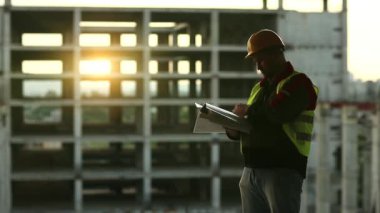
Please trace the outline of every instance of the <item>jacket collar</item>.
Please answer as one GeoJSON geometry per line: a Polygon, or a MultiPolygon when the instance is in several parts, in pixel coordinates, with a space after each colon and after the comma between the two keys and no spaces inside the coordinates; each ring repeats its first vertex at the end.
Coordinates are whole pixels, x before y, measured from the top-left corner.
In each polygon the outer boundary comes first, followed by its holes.
{"type": "MultiPolygon", "coordinates": [[[[272,84],[276,85],[282,80],[286,78],[291,75],[294,71],[294,69],[291,63],[290,62],[286,62],[285,70],[282,71],[275,76],[274,77],[273,82],[272,84]]],[[[263,87],[269,82],[267,77],[264,77],[260,82],[260,86],[263,87]]]]}

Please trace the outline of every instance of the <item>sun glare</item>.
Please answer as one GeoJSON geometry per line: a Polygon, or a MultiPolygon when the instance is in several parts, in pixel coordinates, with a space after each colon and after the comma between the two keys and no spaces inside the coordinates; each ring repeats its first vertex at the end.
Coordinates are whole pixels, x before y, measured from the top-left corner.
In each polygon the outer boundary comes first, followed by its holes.
{"type": "Polygon", "coordinates": [[[101,59],[97,59],[99,60],[84,60],[80,61],[80,74],[89,75],[102,75],[109,74],[111,71],[111,64],[109,60],[101,59]]]}

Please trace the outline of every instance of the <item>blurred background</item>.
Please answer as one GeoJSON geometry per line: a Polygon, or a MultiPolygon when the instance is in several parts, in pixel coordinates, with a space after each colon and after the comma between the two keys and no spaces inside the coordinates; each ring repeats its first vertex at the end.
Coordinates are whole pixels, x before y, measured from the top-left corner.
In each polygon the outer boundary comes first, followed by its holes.
{"type": "Polygon", "coordinates": [[[194,103],[212,103],[229,110],[237,103],[245,103],[253,85],[262,78],[253,63],[243,59],[246,54],[246,41],[253,32],[263,28],[272,29],[281,35],[286,45],[286,56],[298,70],[307,73],[320,89],[311,154],[302,196],[301,212],[370,212],[380,212],[380,107],[380,76],[376,71],[380,67],[378,35],[380,31],[378,10],[380,2],[373,0],[286,0],[218,1],[214,0],[164,1],[143,0],[134,2],[106,1],[0,0],[0,212],[240,212],[240,196],[238,184],[243,166],[238,143],[231,142],[224,134],[192,134],[196,113],[194,103]]]}

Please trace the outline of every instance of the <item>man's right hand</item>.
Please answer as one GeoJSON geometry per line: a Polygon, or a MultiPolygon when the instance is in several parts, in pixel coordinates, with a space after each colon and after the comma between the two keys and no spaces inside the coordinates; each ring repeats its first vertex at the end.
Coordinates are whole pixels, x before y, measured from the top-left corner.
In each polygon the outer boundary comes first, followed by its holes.
{"type": "Polygon", "coordinates": [[[248,105],[244,104],[236,104],[233,109],[232,112],[239,116],[240,117],[244,117],[246,114],[246,110],[247,112],[248,105]]]}
{"type": "MultiPolygon", "coordinates": [[[[232,112],[239,116],[243,118],[245,116],[248,106],[245,104],[236,104],[233,109],[232,112]]],[[[239,131],[227,128],[225,128],[226,130],[227,135],[232,139],[238,139],[240,137],[240,133],[239,131]]]]}

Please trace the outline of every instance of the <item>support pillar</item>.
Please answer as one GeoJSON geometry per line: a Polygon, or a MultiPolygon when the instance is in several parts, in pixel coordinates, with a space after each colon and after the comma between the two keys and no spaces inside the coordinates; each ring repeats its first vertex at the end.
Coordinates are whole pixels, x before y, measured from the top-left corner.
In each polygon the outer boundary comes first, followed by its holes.
{"type": "MultiPolygon", "coordinates": [[[[218,51],[217,47],[219,42],[219,14],[216,10],[211,13],[211,43],[212,47],[211,58],[211,72],[213,76],[211,80],[211,99],[213,104],[218,104],[219,94],[219,80],[216,76],[218,75],[219,69],[219,60],[218,51]]],[[[212,165],[214,173],[212,179],[212,205],[214,209],[220,208],[221,204],[221,180],[220,173],[214,171],[220,171],[220,166],[218,162],[220,161],[219,152],[220,154],[220,145],[217,141],[215,133],[213,136],[213,141],[211,151],[211,157],[212,165]]]]}
{"type": "Polygon", "coordinates": [[[283,10],[283,0],[278,0],[279,4],[279,10],[283,10]]]}
{"type": "Polygon", "coordinates": [[[268,9],[267,0],[263,0],[263,9],[266,10],[268,9]]]}
{"type": "Polygon", "coordinates": [[[342,212],[347,213],[354,213],[358,212],[358,174],[359,170],[358,163],[358,133],[357,112],[356,107],[352,106],[343,106],[342,111],[342,122],[343,126],[342,133],[343,134],[342,141],[342,212]]]}
{"type": "Polygon", "coordinates": [[[372,172],[371,197],[371,210],[370,212],[376,213],[380,213],[380,159],[380,104],[377,104],[376,111],[376,112],[373,118],[372,137],[372,170],[371,174],[372,172]]]}
{"type": "Polygon", "coordinates": [[[331,192],[330,183],[330,171],[328,158],[326,156],[329,152],[329,146],[327,138],[328,132],[328,122],[327,118],[329,107],[325,104],[319,104],[316,113],[316,123],[319,128],[319,132],[317,132],[317,158],[316,181],[316,213],[330,213],[330,200],[331,202],[330,196],[331,192]]]}
{"type": "Polygon", "coordinates": [[[305,213],[309,212],[308,211],[308,185],[310,184],[307,178],[306,178],[303,183],[302,190],[301,199],[300,212],[305,213]]]}
{"type": "Polygon", "coordinates": [[[79,68],[80,50],[79,42],[80,28],[79,24],[81,19],[81,12],[78,8],[74,10],[73,26],[73,42],[74,46],[73,63],[73,68],[74,80],[73,78],[74,86],[74,97],[73,121],[74,143],[74,170],[75,174],[74,185],[74,204],[75,212],[79,213],[83,211],[83,194],[82,164],[82,148],[81,144],[82,132],[82,108],[80,103],[81,99],[80,94],[80,72],[79,68]]]}
{"type": "Polygon", "coordinates": [[[151,166],[151,118],[150,111],[151,107],[150,94],[150,79],[149,69],[148,65],[151,57],[150,52],[148,41],[149,35],[150,34],[149,23],[151,19],[151,15],[150,10],[145,9],[143,13],[142,34],[143,57],[142,58],[142,68],[144,76],[143,79],[143,98],[144,102],[143,111],[143,133],[144,137],[143,146],[143,184],[142,188],[143,194],[143,205],[145,210],[149,210],[151,208],[152,184],[152,179],[151,174],[152,170],[151,166]]]}
{"type": "Polygon", "coordinates": [[[11,4],[10,0],[5,0],[3,8],[0,8],[0,26],[3,26],[0,30],[0,46],[2,54],[0,54],[1,59],[0,68],[3,72],[1,81],[0,85],[2,86],[1,90],[0,101],[0,212],[11,212],[12,207],[11,176],[11,145],[10,141],[11,135],[11,119],[10,94],[11,91],[10,86],[11,60],[10,54],[11,34],[11,17],[10,12],[11,4]]]}
{"type": "Polygon", "coordinates": [[[323,10],[324,12],[328,12],[328,0],[323,0],[323,10]]]}
{"type": "Polygon", "coordinates": [[[211,169],[212,169],[211,198],[212,206],[215,211],[220,211],[221,204],[220,199],[221,201],[221,187],[220,166],[219,164],[220,160],[220,155],[219,157],[220,151],[220,145],[218,140],[217,139],[213,139],[213,141],[211,145],[211,169]]]}

